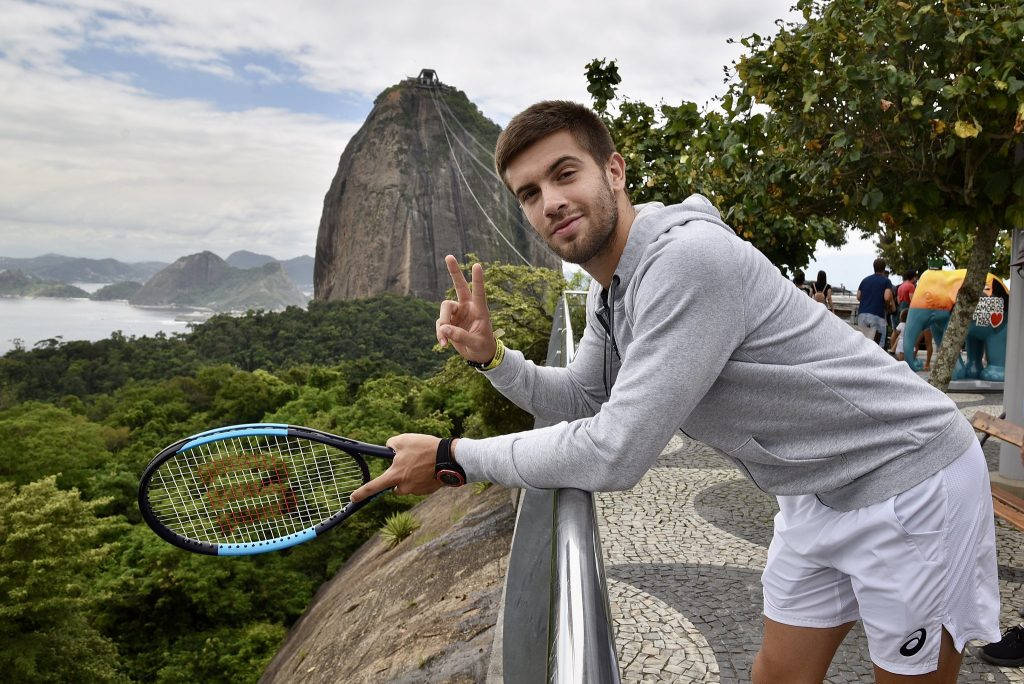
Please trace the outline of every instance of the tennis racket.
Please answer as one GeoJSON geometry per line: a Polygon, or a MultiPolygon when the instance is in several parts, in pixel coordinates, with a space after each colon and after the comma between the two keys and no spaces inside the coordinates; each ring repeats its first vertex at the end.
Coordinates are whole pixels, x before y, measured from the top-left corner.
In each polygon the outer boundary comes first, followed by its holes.
{"type": "Polygon", "coordinates": [[[222,427],[187,437],[165,448],[146,467],[139,486],[139,507],[145,521],[163,540],[188,551],[211,555],[251,555],[287,548],[319,536],[348,518],[377,495],[352,504],[350,494],[371,479],[365,456],[394,458],[394,451],[388,447],[363,443],[314,429],[284,424],[259,423],[222,427]]]}

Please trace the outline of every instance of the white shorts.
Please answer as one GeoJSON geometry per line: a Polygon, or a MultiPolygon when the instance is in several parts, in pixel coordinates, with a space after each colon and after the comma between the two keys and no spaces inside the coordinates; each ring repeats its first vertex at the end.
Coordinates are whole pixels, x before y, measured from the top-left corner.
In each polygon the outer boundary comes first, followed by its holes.
{"type": "Polygon", "coordinates": [[[937,670],[941,632],[944,627],[952,636],[956,650],[961,651],[968,640],[998,641],[999,594],[992,508],[988,468],[977,440],[960,458],[918,485],[883,502],[847,512],[836,511],[821,504],[814,495],[778,496],[780,511],[775,518],[775,529],[763,577],[765,617],[791,626],[831,628],[858,619],[863,621],[872,662],[886,671],[912,676],[937,670]]]}

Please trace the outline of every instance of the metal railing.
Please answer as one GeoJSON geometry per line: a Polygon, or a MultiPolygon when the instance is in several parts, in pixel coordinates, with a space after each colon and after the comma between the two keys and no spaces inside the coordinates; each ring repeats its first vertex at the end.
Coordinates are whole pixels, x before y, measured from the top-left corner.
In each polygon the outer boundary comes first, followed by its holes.
{"type": "MultiPolygon", "coordinates": [[[[507,571],[502,622],[502,674],[505,682],[619,682],[620,678],[611,623],[601,549],[592,493],[575,489],[524,490],[519,498],[519,507],[507,571]]],[[[547,365],[566,366],[575,352],[575,336],[572,328],[568,298],[564,296],[554,315],[547,365]]],[[[566,292],[570,296],[586,293],[566,292]]]]}

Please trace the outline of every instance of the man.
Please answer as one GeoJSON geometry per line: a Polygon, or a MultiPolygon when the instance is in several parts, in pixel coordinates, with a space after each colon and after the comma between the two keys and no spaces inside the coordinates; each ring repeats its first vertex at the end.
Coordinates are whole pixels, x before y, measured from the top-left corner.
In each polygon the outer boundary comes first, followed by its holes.
{"type": "Polygon", "coordinates": [[[736,236],[706,199],[695,194],[679,205],[632,205],[625,191],[625,165],[600,119],[585,107],[567,102],[540,102],[515,117],[498,139],[495,166],[537,232],[561,258],[581,265],[594,279],[587,301],[587,326],[576,356],[567,368],[540,368],[494,339],[485,298],[483,269],[474,264],[471,289],[451,255],[446,260],[459,300],[443,302],[435,331],[517,405],[557,425],[488,439],[439,440],[427,435],[399,435],[387,441],[397,452],[391,468],[353,494],[356,501],[384,489],[425,494],[445,484],[482,480],[520,488],[630,489],[654,463],[677,429],[718,449],[762,489],[778,496],[780,508],[764,574],[764,639],[753,669],[754,682],[821,682],[840,642],[857,619],[863,620],[878,681],[890,682],[929,672],[932,681],[954,682],[966,639],[997,640],[998,591],[988,470],[972,429],[951,401],[793,286],[756,248],[736,236]]]}
{"type": "Polygon", "coordinates": [[[913,294],[916,288],[916,284],[918,277],[916,270],[910,269],[903,274],[903,281],[897,289],[897,297],[898,311],[901,312],[905,309],[909,309],[913,294]]]}
{"type": "Polygon", "coordinates": [[[875,331],[875,338],[880,346],[885,346],[887,325],[886,320],[890,311],[893,307],[893,296],[892,285],[886,274],[886,263],[884,259],[878,258],[873,261],[874,273],[863,280],[857,290],[856,299],[860,302],[857,321],[859,325],[875,331]]]}

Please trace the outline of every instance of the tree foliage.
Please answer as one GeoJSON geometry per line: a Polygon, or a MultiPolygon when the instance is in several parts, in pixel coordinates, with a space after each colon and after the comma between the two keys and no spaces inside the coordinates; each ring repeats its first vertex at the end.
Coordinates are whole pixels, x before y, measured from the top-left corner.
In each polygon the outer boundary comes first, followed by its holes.
{"type": "Polygon", "coordinates": [[[620,80],[616,64],[596,60],[587,65],[586,72],[595,101],[627,165],[627,192],[635,203],[653,201],[669,204],[679,202],[694,192],[707,196],[737,233],[754,244],[783,271],[806,266],[819,240],[835,247],[843,243],[845,232],[841,223],[833,219],[831,214],[836,198],[804,184],[799,167],[801,150],[788,145],[775,117],[762,114],[736,118],[732,97],[721,100],[726,113],[709,109],[702,111],[692,102],[654,107],[639,101],[622,100],[614,117],[601,108],[602,103],[611,99],[620,80]]]}
{"type": "Polygon", "coordinates": [[[1003,228],[1024,225],[1024,7],[1020,2],[921,2],[846,0],[798,0],[804,22],[783,24],[775,37],[750,36],[743,41],[750,51],[735,65],[739,81],[731,91],[742,117],[752,118],[755,103],[769,107],[785,138],[802,150],[801,172],[806,186],[822,188],[840,198],[836,215],[872,234],[886,229],[895,234],[893,241],[971,245],[965,264],[967,272],[931,382],[945,388],[988,271],[993,269],[998,235],[1003,228]]]}
{"type": "Polygon", "coordinates": [[[96,510],[103,502],[84,502],[75,490],[58,490],[54,477],[50,476],[20,487],[0,480],[0,652],[0,667],[6,681],[117,681],[122,678],[118,671],[116,646],[96,628],[88,616],[101,607],[90,586],[97,574],[97,563],[110,552],[110,539],[124,528],[117,520],[96,516],[96,510]]]}
{"type": "Polygon", "coordinates": [[[845,217],[872,231],[878,226],[894,226],[907,235],[943,225],[969,234],[984,225],[1024,224],[1024,177],[1020,177],[1013,151],[1024,127],[1024,7],[1020,3],[872,2],[837,0],[827,3],[803,0],[797,3],[805,22],[785,25],[775,37],[751,36],[743,41],[751,50],[735,68],[741,81],[734,89],[738,109],[745,111],[759,102],[776,112],[787,136],[802,149],[808,183],[819,183],[840,193],[845,217]]]}

